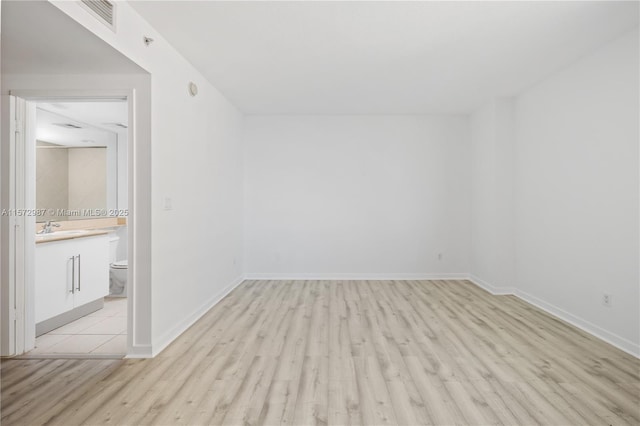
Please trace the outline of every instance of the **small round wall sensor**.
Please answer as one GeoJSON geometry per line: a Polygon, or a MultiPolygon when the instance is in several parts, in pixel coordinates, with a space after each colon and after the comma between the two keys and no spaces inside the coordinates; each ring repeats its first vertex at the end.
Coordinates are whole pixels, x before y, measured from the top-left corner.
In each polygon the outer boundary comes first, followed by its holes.
{"type": "Polygon", "coordinates": [[[192,82],[190,82],[188,86],[188,90],[190,95],[192,96],[196,96],[198,92],[198,88],[196,84],[192,82]]]}

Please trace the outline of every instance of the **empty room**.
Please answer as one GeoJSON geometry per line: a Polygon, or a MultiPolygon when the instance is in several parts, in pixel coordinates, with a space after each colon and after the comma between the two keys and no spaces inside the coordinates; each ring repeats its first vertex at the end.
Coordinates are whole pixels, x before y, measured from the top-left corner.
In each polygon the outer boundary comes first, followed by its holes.
{"type": "Polygon", "coordinates": [[[9,425],[640,425],[640,1],[225,1],[1,0],[0,201],[0,422],[9,425]]]}

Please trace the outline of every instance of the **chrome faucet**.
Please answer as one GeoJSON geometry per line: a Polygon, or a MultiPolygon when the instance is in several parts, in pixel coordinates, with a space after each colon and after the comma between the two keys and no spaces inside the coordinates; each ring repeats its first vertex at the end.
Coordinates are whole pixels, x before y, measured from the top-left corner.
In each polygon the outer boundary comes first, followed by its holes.
{"type": "Polygon", "coordinates": [[[58,223],[55,223],[51,221],[47,221],[43,226],[41,230],[36,233],[39,234],[48,234],[53,232],[52,227],[58,227],[62,226],[58,223]]]}

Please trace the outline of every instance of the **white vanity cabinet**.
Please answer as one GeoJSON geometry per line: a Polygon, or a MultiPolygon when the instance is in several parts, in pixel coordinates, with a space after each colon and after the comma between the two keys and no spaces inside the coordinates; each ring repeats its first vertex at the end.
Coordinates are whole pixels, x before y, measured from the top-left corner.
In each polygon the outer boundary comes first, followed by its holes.
{"type": "Polygon", "coordinates": [[[36,324],[45,321],[107,296],[109,292],[109,239],[107,235],[98,235],[57,241],[44,242],[36,244],[35,259],[35,316],[36,324]]]}

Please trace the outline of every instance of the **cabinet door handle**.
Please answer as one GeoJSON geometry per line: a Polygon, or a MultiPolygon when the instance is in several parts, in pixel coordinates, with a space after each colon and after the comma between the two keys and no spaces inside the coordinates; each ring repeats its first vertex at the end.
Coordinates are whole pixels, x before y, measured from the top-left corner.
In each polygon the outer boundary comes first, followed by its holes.
{"type": "Polygon", "coordinates": [[[72,260],[72,280],[71,282],[72,284],[70,293],[74,294],[75,292],[75,256],[73,256],[68,259],[72,260]]]}
{"type": "Polygon", "coordinates": [[[77,255],[78,259],[78,283],[77,290],[80,291],[81,289],[81,255],[79,254],[77,255]]]}

